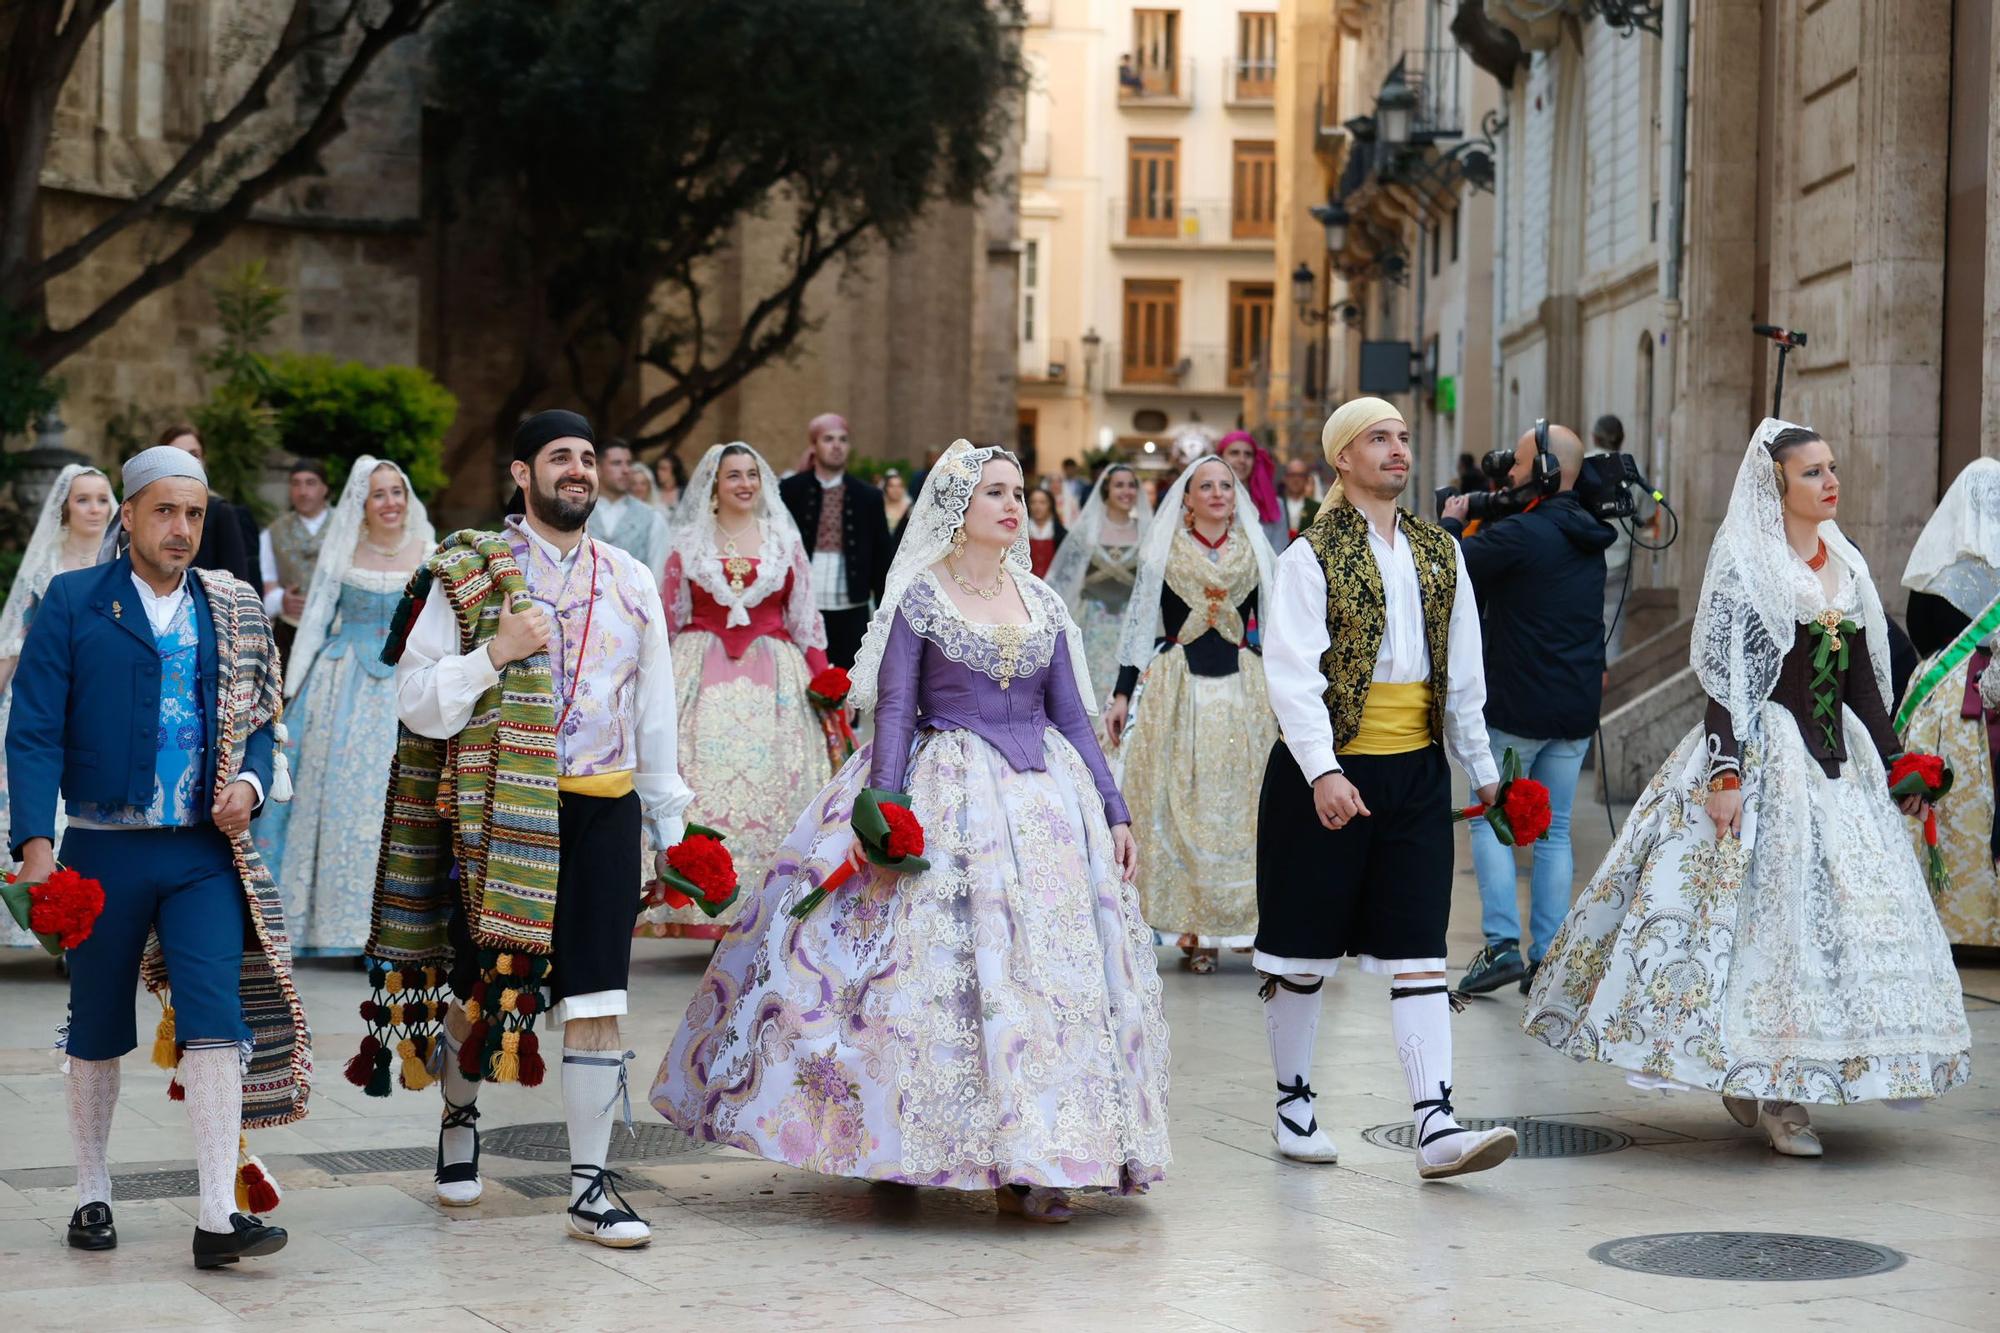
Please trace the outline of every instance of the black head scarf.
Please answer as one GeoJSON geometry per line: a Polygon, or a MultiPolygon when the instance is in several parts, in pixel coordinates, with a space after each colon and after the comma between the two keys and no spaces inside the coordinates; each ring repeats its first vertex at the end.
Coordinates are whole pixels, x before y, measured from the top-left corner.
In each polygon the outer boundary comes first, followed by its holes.
{"type": "MultiPolygon", "coordinates": [[[[549,409],[525,418],[517,427],[513,441],[513,459],[532,466],[539,452],[551,442],[564,438],[578,438],[595,445],[595,437],[588,419],[579,413],[562,409],[549,409]]],[[[509,516],[525,514],[525,497],[518,487],[506,509],[509,516]]]]}

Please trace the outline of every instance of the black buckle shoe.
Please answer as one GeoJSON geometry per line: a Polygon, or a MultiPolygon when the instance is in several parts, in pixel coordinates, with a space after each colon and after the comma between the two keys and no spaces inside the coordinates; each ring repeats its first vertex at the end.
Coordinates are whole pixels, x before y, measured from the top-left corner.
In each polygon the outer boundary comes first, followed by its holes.
{"type": "Polygon", "coordinates": [[[80,1250],[97,1251],[116,1249],[117,1237],[109,1202],[92,1202],[79,1207],[73,1213],[67,1229],[67,1245],[80,1250]]]}
{"type": "Polygon", "coordinates": [[[261,1257],[275,1253],[286,1246],[288,1235],[284,1229],[263,1223],[259,1218],[241,1213],[232,1213],[230,1219],[231,1231],[224,1233],[212,1232],[196,1227],[192,1249],[195,1266],[199,1269],[210,1269],[237,1262],[241,1257],[261,1257]]]}
{"type": "Polygon", "coordinates": [[[1461,995],[1484,994],[1521,980],[1527,969],[1516,940],[1509,939],[1485,946],[1474,956],[1456,990],[1461,995]]]}

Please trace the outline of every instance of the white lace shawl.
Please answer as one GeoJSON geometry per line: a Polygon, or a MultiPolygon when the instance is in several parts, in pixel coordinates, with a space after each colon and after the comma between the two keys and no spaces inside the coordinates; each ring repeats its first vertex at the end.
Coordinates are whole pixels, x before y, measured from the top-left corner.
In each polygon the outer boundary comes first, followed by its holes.
{"type": "Polygon", "coordinates": [[[1977,619],[2000,594],[2000,459],[1980,458],[1969,463],[1953,482],[1914,545],[1901,581],[1904,588],[1943,598],[1966,616],[1977,619]]]}
{"type": "Polygon", "coordinates": [[[1050,666],[1057,639],[1068,624],[1068,615],[1052,588],[1031,576],[1016,580],[1030,619],[1011,655],[1001,644],[996,625],[969,621],[943,588],[934,571],[927,571],[924,577],[913,581],[903,597],[902,611],[914,632],[938,648],[948,658],[999,681],[1030,676],[1050,666]]]}
{"type": "Polygon", "coordinates": [[[678,630],[692,619],[691,585],[698,585],[726,610],[725,625],[735,627],[749,624],[749,610],[779,592],[789,574],[793,587],[784,609],[785,631],[800,650],[826,648],[825,626],[813,600],[810,561],[791,513],[781,502],[777,480],[767,461],[752,447],[739,441],[711,446],[698,463],[682,493],[673,522],[665,601],[670,623],[678,630]],[[761,478],[754,520],[759,530],[760,552],[755,573],[739,593],[731,587],[721,564],[721,535],[714,506],[715,484],[725,449],[746,449],[755,461],[761,478]]]}
{"type": "MultiPolygon", "coordinates": [[[[28,612],[34,600],[45,593],[50,581],[60,571],[65,530],[62,517],[72,483],[80,475],[106,476],[100,469],[71,463],[60,470],[43,502],[35,526],[0,614],[0,658],[19,658],[24,642],[28,612]]],[[[118,528],[114,493],[114,512],[107,534],[118,528]]],[[[95,563],[112,558],[101,551],[95,563]]]]}
{"type": "MultiPolygon", "coordinates": [[[[1143,669],[1152,661],[1159,639],[1165,638],[1161,594],[1174,536],[1182,529],[1185,491],[1196,470],[1206,464],[1218,464],[1234,478],[1234,473],[1218,455],[1209,454],[1190,463],[1165,494],[1142,541],[1137,580],[1125,610],[1118,650],[1118,664],[1143,669]]],[[[1274,578],[1275,557],[1263,533],[1246,485],[1235,487],[1236,505],[1233,531],[1249,542],[1258,567],[1259,604],[1266,619],[1274,578]]]]}
{"type": "MultiPolygon", "coordinates": [[[[1782,501],[1768,442],[1792,424],[1769,417],[1762,422],[1744,454],[1727,509],[1712,546],[1697,605],[1691,645],[1691,663],[1707,696],[1726,707],[1739,742],[1761,733],[1761,710],[1776,684],[1782,663],[1797,637],[1797,626],[1814,618],[1829,603],[1816,576],[1785,540],[1782,501]]],[[[1885,707],[1891,706],[1886,618],[1863,556],[1830,519],[1820,525],[1820,539],[1852,576],[1875,679],[1885,707]]]]}
{"type": "MultiPolygon", "coordinates": [[[[1107,516],[1104,494],[1107,483],[1114,473],[1122,471],[1137,478],[1130,465],[1115,462],[1101,471],[1075,524],[1070,527],[1052,562],[1044,581],[1061,596],[1071,615],[1080,615],[1082,592],[1092,569],[1101,561],[1102,535],[1107,516]]],[[[1153,517],[1153,510],[1141,486],[1132,514],[1136,533],[1135,546],[1142,546],[1153,517]]]]}
{"type": "MultiPolygon", "coordinates": [[[[959,530],[985,464],[997,455],[1017,462],[1009,452],[997,446],[976,447],[963,438],[954,442],[927,473],[924,485],[907,516],[905,533],[886,578],[884,593],[873,614],[850,675],[849,706],[860,712],[871,711],[876,701],[882,659],[896,615],[913,585],[921,579],[931,580],[930,570],[952,551],[952,536],[959,530]]],[[[1047,588],[1031,574],[1025,522],[1004,562],[1032,615],[1034,588],[1047,588]]],[[[1085,707],[1095,713],[1096,703],[1079,630],[1064,612],[1063,620],[1072,666],[1085,707]]]]}

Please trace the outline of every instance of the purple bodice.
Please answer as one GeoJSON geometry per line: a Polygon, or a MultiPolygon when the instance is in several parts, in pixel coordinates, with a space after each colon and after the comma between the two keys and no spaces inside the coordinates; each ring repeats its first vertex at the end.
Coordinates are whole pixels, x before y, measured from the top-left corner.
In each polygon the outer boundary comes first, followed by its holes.
{"type": "Polygon", "coordinates": [[[1021,586],[1034,619],[1025,627],[972,625],[926,577],[913,581],[893,624],[879,670],[871,787],[902,792],[915,730],[969,730],[995,748],[1016,772],[1043,771],[1047,730],[1053,727],[1068,740],[1088,767],[1110,824],[1128,823],[1131,818],[1099,746],[1064,641],[1062,605],[1039,584],[1021,586]]]}

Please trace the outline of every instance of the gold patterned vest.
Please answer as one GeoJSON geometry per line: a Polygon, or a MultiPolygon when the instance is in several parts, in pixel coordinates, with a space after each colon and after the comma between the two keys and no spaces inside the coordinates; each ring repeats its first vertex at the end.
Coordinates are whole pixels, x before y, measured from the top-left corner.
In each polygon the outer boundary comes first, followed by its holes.
{"type": "MultiPolygon", "coordinates": [[[[308,588],[321,550],[321,544],[330,524],[330,517],[320,525],[318,532],[310,531],[296,512],[288,511],[271,524],[269,531],[277,569],[265,572],[267,577],[272,577],[285,589],[303,592],[308,588]]],[[[286,623],[297,624],[288,619],[286,623]]]]}
{"type": "MultiPolygon", "coordinates": [[[[1369,544],[1367,519],[1349,503],[1324,507],[1302,536],[1320,560],[1327,584],[1327,619],[1330,643],[1319,664],[1327,685],[1324,697],[1332,722],[1336,752],[1346,747],[1356,737],[1386,627],[1386,601],[1381,573],[1369,544]]],[[[1408,541],[1415,559],[1430,665],[1432,742],[1442,742],[1444,709],[1448,685],[1448,633],[1457,587],[1457,550],[1452,538],[1441,528],[1400,510],[1401,539],[1408,541]]]]}

